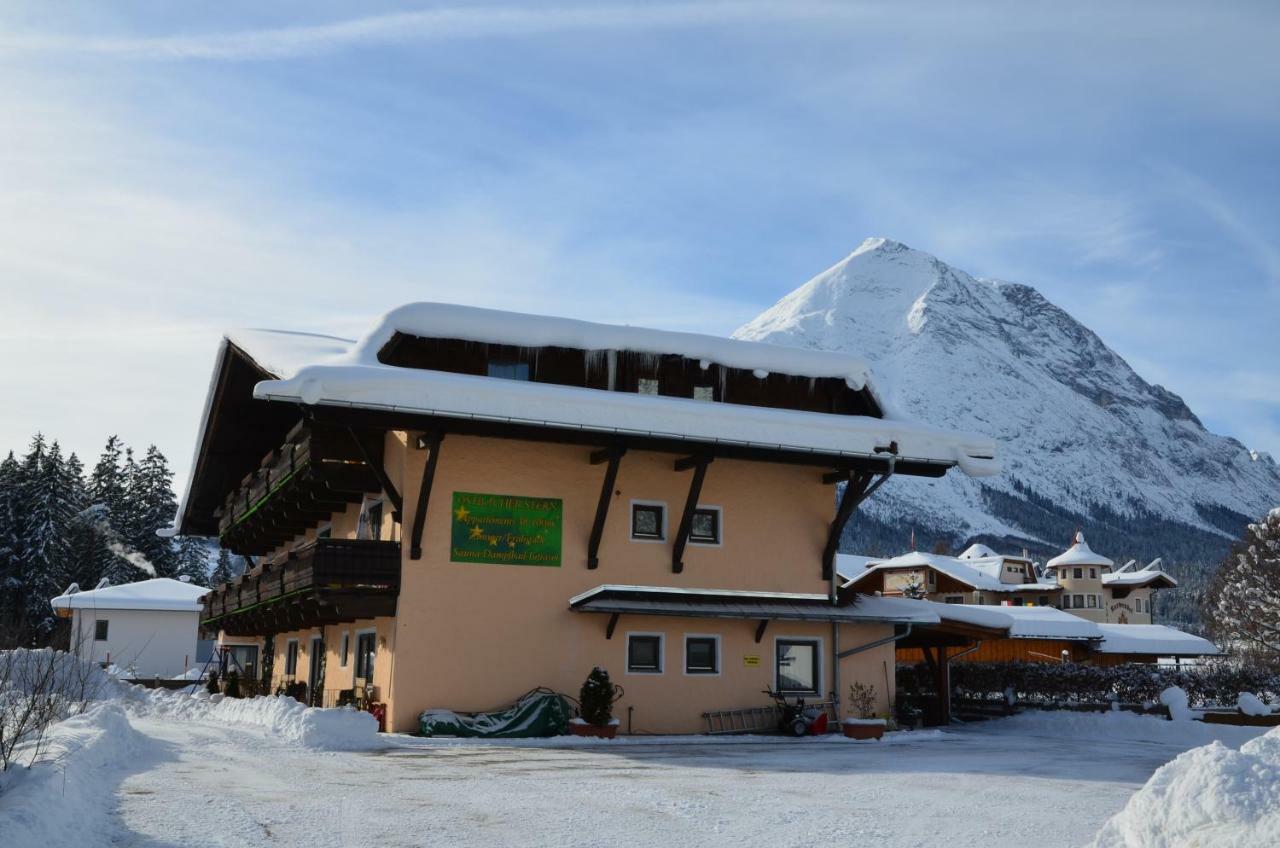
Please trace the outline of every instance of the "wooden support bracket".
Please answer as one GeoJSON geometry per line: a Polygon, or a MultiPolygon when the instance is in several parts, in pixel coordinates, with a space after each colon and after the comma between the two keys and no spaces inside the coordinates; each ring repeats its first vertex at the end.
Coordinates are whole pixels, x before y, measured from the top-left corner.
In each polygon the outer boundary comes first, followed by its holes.
{"type": "Polygon", "coordinates": [[[620,617],[620,613],[612,613],[606,627],[606,640],[612,639],[615,630],[620,617]]]}
{"type": "Polygon", "coordinates": [[[422,538],[425,526],[427,512],[442,441],[445,434],[439,430],[424,435],[425,446],[430,452],[425,464],[411,532],[410,560],[420,560],[422,555],[422,538]]]}
{"type": "Polygon", "coordinates": [[[769,621],[768,619],[761,619],[755,631],[754,640],[756,644],[760,643],[763,637],[769,621]]]}
{"type": "Polygon", "coordinates": [[[677,574],[683,571],[683,556],[692,528],[692,522],[708,466],[713,460],[708,456],[697,456],[679,460],[674,464],[677,471],[692,469],[694,471],[678,531],[674,542],[672,554],[672,571],[677,574]]]}
{"type": "Polygon", "coordinates": [[[588,543],[587,567],[592,570],[597,568],[599,564],[598,554],[602,539],[604,527],[611,502],[621,459],[626,452],[626,448],[608,448],[601,451],[596,451],[591,454],[590,460],[593,464],[608,463],[602,484],[594,520],[588,543]]]}

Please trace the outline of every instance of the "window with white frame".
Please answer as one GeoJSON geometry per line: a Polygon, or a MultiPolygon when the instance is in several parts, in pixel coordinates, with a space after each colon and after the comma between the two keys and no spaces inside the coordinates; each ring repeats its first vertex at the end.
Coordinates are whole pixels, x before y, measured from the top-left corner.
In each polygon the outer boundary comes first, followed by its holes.
{"type": "Polygon", "coordinates": [[[689,541],[694,544],[717,545],[721,543],[721,510],[717,507],[697,507],[694,512],[691,523],[689,541]]]}
{"type": "Polygon", "coordinates": [[[1089,608],[1098,608],[1098,596],[1091,594],[1087,596],[1087,603],[1089,608]]]}
{"type": "Polygon", "coordinates": [[[627,634],[627,672],[631,674],[661,674],[663,670],[663,647],[664,637],[660,634],[627,634]]]}
{"type": "Polygon", "coordinates": [[[1084,596],[1081,594],[1072,595],[1073,599],[1073,606],[1076,608],[1084,608],[1085,603],[1084,600],[1084,596]]]}
{"type": "Polygon", "coordinates": [[[95,621],[95,641],[107,641],[109,630],[109,620],[105,619],[99,619],[95,621]]]}
{"type": "Polygon", "coordinates": [[[719,648],[720,642],[718,636],[686,635],[685,640],[685,673],[689,675],[718,675],[720,670],[719,648]]]}
{"type": "Polygon", "coordinates": [[[296,675],[299,649],[299,643],[295,638],[287,641],[286,649],[284,674],[291,677],[296,675]]]}
{"type": "Polygon", "coordinates": [[[820,686],[820,642],[812,639],[789,639],[779,638],[775,644],[775,678],[777,691],[788,693],[802,693],[817,694],[820,686]]]}
{"type": "Polygon", "coordinates": [[[631,536],[634,540],[661,541],[665,539],[666,531],[666,513],[665,504],[645,502],[633,502],[632,507],[631,536]]]}

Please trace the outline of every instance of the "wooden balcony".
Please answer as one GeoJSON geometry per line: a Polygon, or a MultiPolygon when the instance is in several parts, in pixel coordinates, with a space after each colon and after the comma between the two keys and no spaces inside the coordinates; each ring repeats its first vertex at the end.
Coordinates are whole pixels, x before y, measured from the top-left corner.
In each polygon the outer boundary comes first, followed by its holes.
{"type": "Polygon", "coordinates": [[[377,477],[364,458],[380,463],[383,453],[380,439],[370,439],[362,453],[350,432],[342,429],[308,429],[300,426],[293,431],[284,445],[266,456],[258,469],[245,477],[238,488],[228,495],[219,513],[220,544],[238,554],[263,555],[362,499],[366,495],[382,491],[377,477]]]}
{"type": "Polygon", "coordinates": [[[210,631],[223,630],[228,634],[242,636],[263,635],[395,614],[401,567],[400,545],[396,542],[336,539],[319,539],[292,551],[280,560],[262,565],[230,584],[217,587],[204,598],[201,624],[210,631]]]}

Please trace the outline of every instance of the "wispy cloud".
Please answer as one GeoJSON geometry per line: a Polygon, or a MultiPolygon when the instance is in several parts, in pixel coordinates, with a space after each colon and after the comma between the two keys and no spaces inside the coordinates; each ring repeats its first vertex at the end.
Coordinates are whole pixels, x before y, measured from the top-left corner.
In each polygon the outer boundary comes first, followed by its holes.
{"type": "Polygon", "coordinates": [[[1214,185],[1191,171],[1168,163],[1155,166],[1159,172],[1165,176],[1170,186],[1184,199],[1192,204],[1219,226],[1223,232],[1249,253],[1251,257],[1276,291],[1280,291],[1280,246],[1272,234],[1264,234],[1229,202],[1214,185]]]}
{"type": "Polygon", "coordinates": [[[852,19],[885,12],[852,4],[798,1],[783,3],[745,2],[677,3],[566,6],[537,9],[513,7],[456,7],[369,16],[329,23],[211,34],[125,38],[110,38],[31,33],[0,36],[0,52],[59,52],[145,59],[261,60],[311,55],[347,48],[452,39],[524,36],[604,30],[648,30],[699,27],[747,22],[852,19]]]}

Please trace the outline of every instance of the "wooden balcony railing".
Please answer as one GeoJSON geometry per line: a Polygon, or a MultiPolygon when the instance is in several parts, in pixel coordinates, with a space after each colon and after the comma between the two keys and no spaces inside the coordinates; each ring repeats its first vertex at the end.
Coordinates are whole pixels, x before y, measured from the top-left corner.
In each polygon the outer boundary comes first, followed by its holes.
{"type": "Polygon", "coordinates": [[[401,551],[397,542],[337,539],[318,539],[287,554],[282,560],[262,565],[232,583],[215,588],[204,600],[201,622],[204,627],[234,635],[264,635],[394,614],[400,585],[401,551]]]}
{"type": "MultiPolygon", "coordinates": [[[[314,430],[299,426],[290,435],[286,443],[266,456],[258,469],[246,476],[236,490],[228,494],[219,514],[220,544],[236,553],[258,555],[266,553],[362,499],[365,494],[382,490],[377,477],[347,430],[333,429],[314,430]]],[[[365,448],[374,462],[382,462],[381,442],[374,438],[365,448]]]]}

